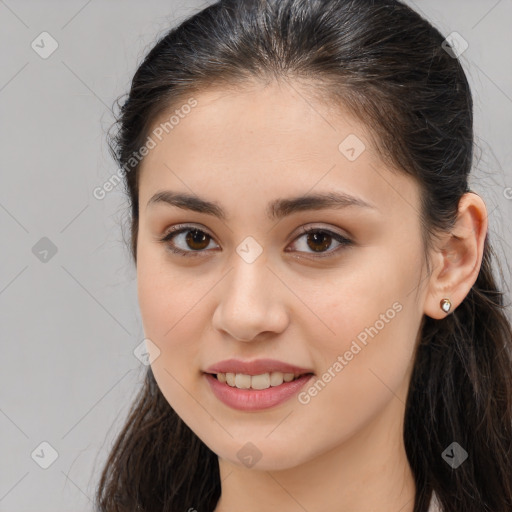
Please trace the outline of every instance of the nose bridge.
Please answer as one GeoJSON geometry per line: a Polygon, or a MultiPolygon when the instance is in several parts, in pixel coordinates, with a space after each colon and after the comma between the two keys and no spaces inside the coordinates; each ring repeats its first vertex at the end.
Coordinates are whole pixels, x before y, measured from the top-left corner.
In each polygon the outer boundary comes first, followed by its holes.
{"type": "Polygon", "coordinates": [[[261,295],[264,291],[264,285],[268,278],[272,274],[267,267],[268,263],[268,250],[265,250],[261,242],[257,241],[253,236],[246,236],[235,248],[234,254],[232,254],[231,263],[234,267],[229,278],[230,286],[230,296],[246,302],[248,299],[252,301],[259,301],[263,298],[261,295]]]}
{"type": "Polygon", "coordinates": [[[233,298],[235,303],[248,302],[260,302],[266,295],[268,298],[268,274],[272,275],[267,267],[268,263],[266,255],[261,254],[253,260],[246,260],[238,254],[232,257],[234,267],[229,278],[229,286],[230,290],[229,297],[233,298]]]}
{"type": "Polygon", "coordinates": [[[237,247],[232,259],[233,267],[224,281],[221,294],[213,320],[215,327],[228,333],[239,340],[249,341],[256,337],[260,332],[271,331],[280,332],[286,325],[287,317],[283,302],[279,299],[280,293],[274,289],[278,286],[277,279],[267,266],[268,262],[265,252],[257,248],[253,241],[247,239],[237,247]]]}

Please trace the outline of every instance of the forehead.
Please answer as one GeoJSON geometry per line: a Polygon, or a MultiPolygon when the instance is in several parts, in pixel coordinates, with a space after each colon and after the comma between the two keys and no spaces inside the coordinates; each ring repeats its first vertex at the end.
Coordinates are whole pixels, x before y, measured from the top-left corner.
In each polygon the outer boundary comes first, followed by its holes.
{"type": "MultiPolygon", "coordinates": [[[[255,85],[239,90],[215,88],[193,95],[197,105],[179,116],[179,120],[157,143],[142,162],[139,195],[143,208],[154,193],[167,189],[195,194],[230,206],[255,205],[253,200],[256,196],[266,198],[265,205],[273,198],[334,189],[361,197],[385,210],[410,209],[418,204],[418,190],[410,177],[385,166],[373,147],[368,127],[341,106],[315,101],[299,85],[280,84],[255,85]]],[[[180,103],[175,105],[154,123],[153,129],[167,120],[172,113],[180,110],[180,103]]]]}

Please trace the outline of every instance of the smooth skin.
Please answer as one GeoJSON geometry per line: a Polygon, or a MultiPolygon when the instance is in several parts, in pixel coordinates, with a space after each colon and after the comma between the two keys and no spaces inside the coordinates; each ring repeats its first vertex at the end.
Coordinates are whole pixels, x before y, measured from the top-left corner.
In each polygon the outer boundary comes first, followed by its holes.
{"type": "Polygon", "coordinates": [[[385,166],[373,147],[367,126],[338,106],[328,107],[308,96],[307,89],[296,83],[251,84],[235,92],[211,88],[194,96],[198,104],[144,159],[140,178],[137,265],[138,293],[145,336],[151,340],[152,371],[164,396],[187,425],[219,458],[222,494],[215,512],[278,510],[288,512],[339,510],[346,512],[413,512],[415,486],[404,448],[402,434],[405,402],[419,330],[424,314],[439,320],[446,316],[438,304],[445,296],[452,301],[452,312],[462,301],[476,280],[480,268],[487,225],[486,205],[476,193],[465,193],[459,204],[459,218],[451,233],[442,233],[431,256],[433,272],[427,276],[419,215],[419,187],[411,177],[385,166]],[[246,360],[273,358],[313,370],[318,379],[343,355],[362,332],[376,324],[378,331],[306,405],[295,397],[265,411],[245,412],[227,407],[214,396],[202,373],[209,365],[233,357],[246,360]],[[296,212],[277,221],[267,218],[267,204],[275,199],[331,191],[348,193],[370,203],[374,208],[349,207],[296,212]],[[146,206],[152,195],[165,190],[188,193],[216,203],[226,211],[225,220],[160,202],[146,206]],[[186,224],[207,234],[203,245],[187,243],[186,232],[165,243],[158,241],[177,224],[186,224]],[[338,233],[353,242],[343,246],[332,237],[318,241],[299,232],[302,226],[338,233]],[[367,147],[353,162],[338,147],[352,133],[367,147]],[[264,251],[250,264],[235,249],[250,235],[264,251]],[[236,453],[250,441],[262,456],[252,468],[243,464],[236,453]],[[382,326],[376,323],[397,301],[402,309],[382,326]],[[167,249],[173,245],[195,256],[180,256],[167,249]]]}

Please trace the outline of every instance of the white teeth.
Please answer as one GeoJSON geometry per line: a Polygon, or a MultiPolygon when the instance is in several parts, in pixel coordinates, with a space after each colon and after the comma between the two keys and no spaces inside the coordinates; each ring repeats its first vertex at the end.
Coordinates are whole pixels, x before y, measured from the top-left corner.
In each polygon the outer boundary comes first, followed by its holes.
{"type": "Polygon", "coordinates": [[[240,389],[249,389],[251,386],[251,376],[242,374],[235,374],[235,386],[240,389]]]}
{"type": "Polygon", "coordinates": [[[252,376],[250,379],[251,381],[251,386],[254,390],[255,389],[261,390],[269,388],[271,385],[271,380],[269,372],[264,374],[252,376]]]}
{"type": "Polygon", "coordinates": [[[270,386],[277,386],[283,383],[284,379],[284,374],[283,374],[279,372],[272,372],[270,375],[270,386]]]}
{"type": "Polygon", "coordinates": [[[262,390],[271,387],[275,387],[280,385],[284,382],[290,382],[297,378],[294,373],[271,372],[252,376],[246,374],[236,373],[217,373],[217,379],[222,383],[226,383],[232,387],[236,387],[240,389],[253,389],[262,390]]]}
{"type": "Polygon", "coordinates": [[[231,373],[227,373],[226,376],[226,383],[230,386],[235,387],[235,374],[231,373]]]}

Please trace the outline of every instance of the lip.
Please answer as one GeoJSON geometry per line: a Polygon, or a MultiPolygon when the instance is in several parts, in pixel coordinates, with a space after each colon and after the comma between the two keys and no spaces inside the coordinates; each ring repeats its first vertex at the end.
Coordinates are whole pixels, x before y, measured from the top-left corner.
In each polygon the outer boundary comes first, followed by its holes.
{"type": "Polygon", "coordinates": [[[214,395],[226,405],[234,409],[245,411],[256,411],[276,406],[288,400],[298,393],[314,376],[314,374],[306,374],[290,382],[285,382],[278,386],[268,388],[263,390],[247,389],[239,389],[220,382],[215,376],[208,373],[203,373],[214,395]]]}
{"type": "Polygon", "coordinates": [[[229,359],[217,363],[207,368],[204,372],[208,374],[227,373],[241,373],[253,376],[261,374],[274,372],[291,373],[298,375],[309,373],[314,373],[312,369],[303,368],[280,361],[272,359],[259,359],[251,361],[244,361],[236,359],[229,359]]]}

